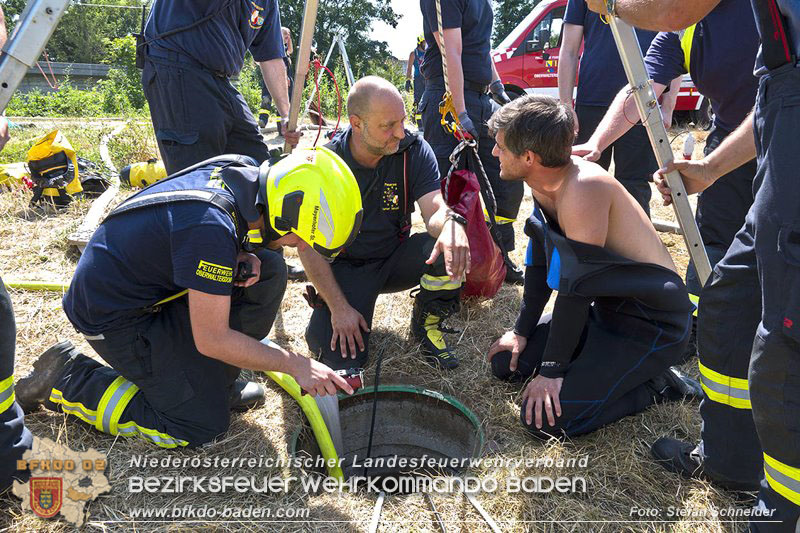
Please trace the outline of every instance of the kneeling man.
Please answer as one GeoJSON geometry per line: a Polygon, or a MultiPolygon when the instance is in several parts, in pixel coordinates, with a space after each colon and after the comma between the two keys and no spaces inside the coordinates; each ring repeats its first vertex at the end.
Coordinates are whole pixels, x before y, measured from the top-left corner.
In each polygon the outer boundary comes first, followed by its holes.
{"type": "Polygon", "coordinates": [[[361,232],[329,266],[319,255],[301,252],[300,256],[310,279],[319,291],[325,303],[319,302],[311,318],[306,335],[309,348],[321,356],[323,362],[333,368],[363,366],[368,358],[368,334],[378,294],[402,291],[419,285],[411,323],[412,334],[420,341],[425,360],[431,365],[446,369],[456,368],[458,360],[444,340],[443,320],[458,309],[462,280],[469,267],[469,248],[464,219],[448,209],[441,193],[436,158],[425,139],[404,130],[405,106],[397,89],[384,78],[369,76],[361,79],[352,86],[347,103],[350,126],[327,145],[350,166],[359,184],[364,212],[361,232]],[[428,232],[410,235],[410,217],[415,202],[419,205],[428,232]]]}
{"type": "Polygon", "coordinates": [[[488,123],[496,136],[495,155],[500,159],[502,179],[524,181],[531,187],[536,206],[524,229],[530,240],[527,256],[523,300],[516,326],[493,344],[488,355],[495,377],[515,382],[535,375],[523,393],[521,421],[535,437],[543,438],[581,435],[657,403],[701,394],[696,383],[669,368],[677,363],[687,342],[693,307],[671,258],[641,207],[619,182],[597,165],[570,156],[574,127],[571,111],[552,97],[527,96],[510,103],[495,113],[488,123]],[[553,289],[559,291],[552,314],[542,314],[553,289]]]}

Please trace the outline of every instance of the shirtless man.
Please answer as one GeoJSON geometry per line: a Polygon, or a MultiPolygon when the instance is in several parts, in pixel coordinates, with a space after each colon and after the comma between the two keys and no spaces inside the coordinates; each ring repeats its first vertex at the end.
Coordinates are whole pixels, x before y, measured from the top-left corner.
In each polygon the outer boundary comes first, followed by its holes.
{"type": "Polygon", "coordinates": [[[530,241],[527,253],[523,300],[516,326],[491,345],[488,355],[495,377],[517,382],[535,375],[524,391],[521,412],[522,423],[536,437],[543,438],[582,435],[628,415],[635,414],[656,403],[701,395],[699,384],[669,368],[678,361],[688,340],[692,309],[684,283],[642,208],[621,184],[599,166],[570,155],[574,136],[573,116],[569,108],[550,97],[532,95],[515,100],[494,114],[489,123],[497,143],[493,154],[499,158],[502,180],[524,180],[532,189],[535,202],[534,212],[524,227],[530,241]],[[553,289],[559,291],[552,314],[542,314],[553,289]]]}

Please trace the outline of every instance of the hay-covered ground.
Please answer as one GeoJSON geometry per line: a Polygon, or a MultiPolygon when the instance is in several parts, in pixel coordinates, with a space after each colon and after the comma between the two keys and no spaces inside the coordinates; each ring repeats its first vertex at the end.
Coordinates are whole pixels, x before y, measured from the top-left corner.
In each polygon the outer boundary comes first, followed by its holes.
{"type": "MultiPolygon", "coordinates": [[[[743,531],[744,523],[733,524],[714,517],[713,511],[746,505],[703,481],[688,481],[667,472],[650,460],[649,445],[662,434],[695,441],[699,436],[700,417],[695,403],[661,405],[568,443],[540,443],[529,438],[519,423],[519,388],[493,380],[484,354],[493,340],[513,325],[521,295],[521,287],[505,286],[492,301],[467,302],[451,323],[462,332],[449,337],[461,359],[461,367],[447,374],[423,364],[408,331],[412,302],[407,293],[380,296],[374,319],[371,352],[374,356],[367,370],[367,383],[373,383],[375,355],[383,353],[382,383],[413,384],[451,395],[473,410],[482,422],[487,442],[485,456],[512,458],[588,458],[588,468],[550,468],[480,469],[471,473],[485,479],[536,476],[584,476],[588,487],[585,493],[514,494],[501,490],[477,498],[504,531],[743,531]],[[696,517],[667,517],[669,508],[694,511],[696,517]],[[640,517],[634,509],[655,509],[659,517],[640,517]]],[[[109,455],[107,475],[114,490],[89,504],[89,529],[256,531],[366,531],[376,499],[374,494],[306,494],[296,484],[288,494],[152,494],[128,492],[128,478],[134,476],[217,475],[279,476],[300,474],[287,468],[245,470],[240,468],[200,469],[139,468],[129,464],[132,455],[156,457],[287,457],[288,438],[302,425],[303,417],[295,402],[269,380],[259,376],[268,388],[267,405],[234,417],[227,436],[200,450],[162,450],[137,439],[116,438],[97,432],[76,419],[43,410],[25,417],[34,436],[52,438],[76,450],[95,448],[109,455]],[[268,523],[247,521],[163,523],[129,522],[133,508],[171,508],[186,505],[198,507],[251,506],[310,509],[309,519],[268,523]]],[[[82,200],[56,215],[28,209],[29,192],[0,192],[0,274],[4,278],[69,282],[79,255],[67,246],[66,237],[78,226],[90,203],[82,200]]],[[[92,350],[70,325],[60,309],[60,294],[11,290],[18,330],[16,376],[25,376],[38,355],[55,342],[68,338],[90,355],[92,350]]],[[[388,497],[382,516],[381,531],[438,531],[433,511],[420,494],[388,497]]],[[[290,283],[271,338],[294,351],[307,353],[303,333],[311,312],[301,296],[304,284],[290,283]]],[[[0,496],[0,532],[68,531],[73,527],[63,521],[44,521],[23,510],[18,499],[8,493],[0,496]]],[[[433,497],[449,531],[489,531],[483,520],[462,495],[433,497]]],[[[112,143],[112,154],[119,166],[156,154],[147,126],[133,126],[112,143]]],[[[112,126],[63,127],[80,154],[96,155],[99,137],[112,126]]],[[[45,126],[12,133],[16,138],[2,155],[3,161],[20,160],[32,139],[49,128],[45,126]]],[[[517,228],[515,260],[520,265],[526,245],[521,225],[533,208],[528,190],[517,228]]],[[[682,271],[688,259],[679,236],[661,235],[682,271]]],[[[654,218],[671,219],[672,214],[653,198],[654,218]]],[[[303,143],[310,143],[314,136],[307,133],[303,143]]],[[[696,374],[693,363],[686,368],[696,374]]],[[[704,132],[694,132],[700,141],[704,132]]]]}

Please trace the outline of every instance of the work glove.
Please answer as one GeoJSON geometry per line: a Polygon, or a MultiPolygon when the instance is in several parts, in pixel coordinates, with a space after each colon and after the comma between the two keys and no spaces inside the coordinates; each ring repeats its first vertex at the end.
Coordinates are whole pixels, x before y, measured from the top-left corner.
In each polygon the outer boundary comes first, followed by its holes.
{"type": "Polygon", "coordinates": [[[478,131],[466,111],[458,114],[459,120],[463,129],[467,131],[471,135],[473,139],[477,141],[479,137],[478,131]]]}
{"type": "Polygon", "coordinates": [[[507,94],[502,83],[502,81],[498,79],[491,83],[490,88],[490,92],[493,99],[501,106],[511,102],[510,98],[507,94]]]}
{"type": "Polygon", "coordinates": [[[407,79],[405,83],[405,90],[407,91],[411,91],[412,87],[412,81],[409,79],[407,79]]]}

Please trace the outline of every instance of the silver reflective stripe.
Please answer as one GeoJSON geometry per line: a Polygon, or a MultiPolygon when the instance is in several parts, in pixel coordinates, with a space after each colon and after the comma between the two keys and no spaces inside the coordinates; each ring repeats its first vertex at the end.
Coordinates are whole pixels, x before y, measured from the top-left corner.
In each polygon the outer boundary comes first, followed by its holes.
{"type": "Polygon", "coordinates": [[[182,446],[186,444],[185,441],[178,439],[149,434],[142,431],[140,429],[137,425],[117,429],[122,436],[134,436],[138,434],[142,437],[151,441],[157,444],[171,445],[178,446],[182,446]]]}
{"type": "Polygon", "coordinates": [[[14,393],[14,390],[13,381],[10,386],[5,389],[0,391],[0,405],[1,405],[11,397],[14,393]]]}
{"type": "Polygon", "coordinates": [[[713,391],[733,398],[745,400],[750,400],[749,390],[740,389],[724,385],[711,380],[706,376],[701,374],[702,383],[707,387],[713,391]]]}
{"type": "Polygon", "coordinates": [[[66,413],[80,413],[81,416],[86,418],[89,422],[94,423],[96,422],[96,416],[88,413],[84,410],[77,407],[70,406],[63,403],[60,403],[61,410],[66,413]]]}
{"type": "Polygon", "coordinates": [[[800,498],[800,481],[796,480],[777,470],[770,465],[765,460],[764,465],[765,469],[770,476],[777,482],[798,495],[800,498]]]}
{"type": "Polygon", "coordinates": [[[88,340],[104,340],[105,338],[103,334],[94,335],[90,335],[84,334],[84,337],[88,340]]]}
{"type": "Polygon", "coordinates": [[[143,203],[149,203],[153,201],[153,199],[164,198],[182,197],[186,198],[190,197],[207,200],[210,200],[216,193],[211,191],[193,190],[181,190],[177,191],[169,191],[154,193],[132,199],[120,205],[120,207],[128,208],[143,203]]]}
{"type": "Polygon", "coordinates": [[[107,433],[111,433],[111,419],[115,409],[118,405],[123,394],[134,385],[132,382],[126,380],[115,390],[111,398],[107,404],[102,414],[102,430],[107,433]]]}
{"type": "Polygon", "coordinates": [[[320,188],[320,209],[321,213],[318,219],[318,230],[326,237],[326,249],[331,247],[335,229],[330,207],[325,196],[324,191],[320,188]]]}

